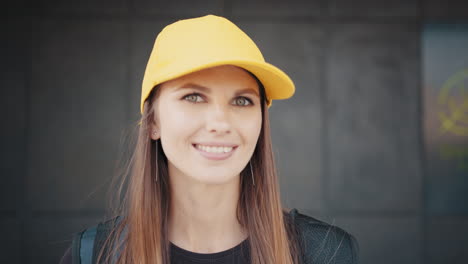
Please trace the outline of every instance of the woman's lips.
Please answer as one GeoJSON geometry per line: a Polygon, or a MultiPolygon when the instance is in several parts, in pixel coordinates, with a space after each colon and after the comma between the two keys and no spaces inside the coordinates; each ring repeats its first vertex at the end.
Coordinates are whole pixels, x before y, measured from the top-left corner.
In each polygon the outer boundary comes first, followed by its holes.
{"type": "Polygon", "coordinates": [[[192,144],[193,147],[204,157],[211,160],[223,160],[229,158],[234,152],[237,148],[237,146],[233,146],[231,150],[228,152],[223,152],[219,153],[213,152],[208,152],[202,149],[196,144],[192,144]]]}

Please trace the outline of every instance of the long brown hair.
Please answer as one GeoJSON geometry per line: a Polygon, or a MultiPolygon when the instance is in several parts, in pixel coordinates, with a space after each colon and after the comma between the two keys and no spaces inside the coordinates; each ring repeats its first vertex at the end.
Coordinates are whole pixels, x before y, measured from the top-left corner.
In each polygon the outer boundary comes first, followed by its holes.
{"type": "MultiPolygon", "coordinates": [[[[139,122],[138,134],[134,151],[125,167],[122,180],[116,196],[118,201],[117,206],[111,205],[111,216],[115,218],[120,217],[104,244],[97,258],[98,262],[108,263],[112,260],[118,263],[127,263],[146,264],[150,263],[165,264],[170,264],[170,243],[168,237],[168,219],[171,194],[169,186],[168,161],[159,142],[150,138],[151,124],[154,119],[153,104],[159,90],[157,85],[144,104],[144,111],[139,122]],[[120,194],[125,190],[122,198],[120,194]],[[105,256],[105,261],[100,261],[105,256]]],[[[301,252],[294,224],[285,216],[280,197],[279,186],[272,147],[268,112],[264,87],[256,77],[249,72],[257,81],[261,97],[262,125],[257,145],[250,161],[252,169],[248,165],[240,174],[240,193],[237,209],[237,217],[240,224],[248,230],[251,264],[298,264],[301,260],[301,252]]]]}

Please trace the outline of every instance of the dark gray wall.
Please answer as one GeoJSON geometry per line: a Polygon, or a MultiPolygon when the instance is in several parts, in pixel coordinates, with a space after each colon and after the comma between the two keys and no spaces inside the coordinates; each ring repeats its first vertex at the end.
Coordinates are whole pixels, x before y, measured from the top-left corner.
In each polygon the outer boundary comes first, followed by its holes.
{"type": "Polygon", "coordinates": [[[140,86],[145,66],[156,35],[164,26],[178,19],[211,13],[225,16],[233,20],[256,41],[268,61],[285,70],[296,83],[297,91],[293,99],[274,102],[270,112],[284,203],[317,218],[343,227],[358,238],[361,248],[361,263],[397,263],[404,264],[441,263],[462,263],[467,257],[468,217],[454,214],[431,216],[424,211],[424,162],[421,121],[421,24],[430,21],[467,21],[468,5],[456,0],[384,1],[380,0],[250,1],[181,0],[163,1],[135,0],[95,1],[17,1],[2,8],[1,75],[0,107],[3,118],[1,134],[0,234],[0,263],[57,263],[70,241],[72,234],[97,221],[103,216],[107,186],[113,174],[121,137],[139,116],[140,86]]]}

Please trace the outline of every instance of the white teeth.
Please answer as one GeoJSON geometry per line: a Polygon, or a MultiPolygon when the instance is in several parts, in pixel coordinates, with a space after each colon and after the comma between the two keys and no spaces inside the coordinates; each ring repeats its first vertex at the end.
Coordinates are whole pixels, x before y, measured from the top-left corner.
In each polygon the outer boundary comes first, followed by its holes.
{"type": "Polygon", "coordinates": [[[231,152],[233,148],[234,147],[225,147],[207,146],[199,145],[197,144],[196,146],[197,148],[202,150],[206,152],[215,153],[224,153],[231,152]]]}

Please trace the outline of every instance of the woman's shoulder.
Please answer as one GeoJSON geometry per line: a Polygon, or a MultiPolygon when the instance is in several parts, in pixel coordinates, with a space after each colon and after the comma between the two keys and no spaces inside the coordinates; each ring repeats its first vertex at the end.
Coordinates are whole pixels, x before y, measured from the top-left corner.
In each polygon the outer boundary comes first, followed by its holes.
{"type": "Polygon", "coordinates": [[[294,208],[288,214],[290,218],[294,223],[297,231],[301,239],[302,245],[304,252],[305,263],[318,263],[356,264],[359,260],[359,246],[355,237],[351,234],[338,226],[332,225],[300,212],[294,208]]]}

